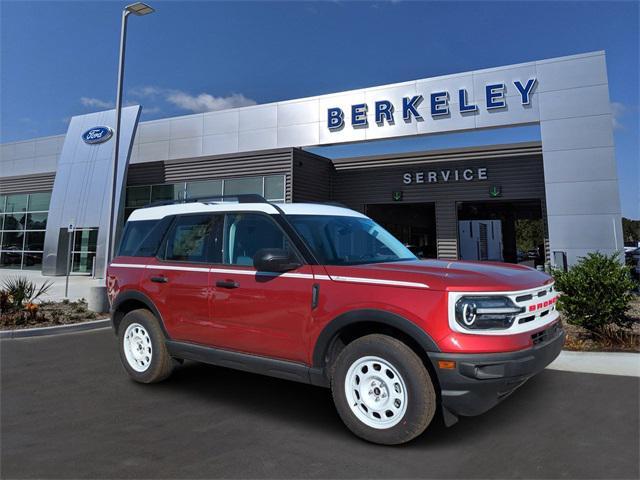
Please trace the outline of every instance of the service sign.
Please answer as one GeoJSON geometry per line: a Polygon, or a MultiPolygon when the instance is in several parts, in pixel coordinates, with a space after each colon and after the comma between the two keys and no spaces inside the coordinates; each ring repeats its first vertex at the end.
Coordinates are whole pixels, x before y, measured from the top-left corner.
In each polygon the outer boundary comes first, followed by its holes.
{"type": "Polygon", "coordinates": [[[90,129],[83,133],[82,138],[85,143],[90,144],[97,144],[105,142],[111,138],[113,134],[113,130],[107,126],[98,126],[90,129]]]}

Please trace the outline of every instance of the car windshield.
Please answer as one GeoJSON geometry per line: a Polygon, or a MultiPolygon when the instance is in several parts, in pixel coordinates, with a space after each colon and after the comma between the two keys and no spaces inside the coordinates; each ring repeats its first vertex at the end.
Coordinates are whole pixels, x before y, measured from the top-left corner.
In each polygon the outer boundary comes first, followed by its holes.
{"type": "Polygon", "coordinates": [[[303,238],[320,263],[327,265],[350,265],[411,260],[418,259],[414,254],[399,241],[388,232],[369,218],[321,215],[293,215],[288,218],[294,227],[303,238]]]}

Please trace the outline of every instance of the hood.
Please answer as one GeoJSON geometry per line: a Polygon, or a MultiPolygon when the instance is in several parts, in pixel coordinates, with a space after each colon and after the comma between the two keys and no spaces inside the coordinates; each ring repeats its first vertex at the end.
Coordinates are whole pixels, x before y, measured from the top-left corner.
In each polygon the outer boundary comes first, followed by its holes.
{"type": "Polygon", "coordinates": [[[531,289],[554,282],[551,276],[526,266],[512,264],[484,262],[430,260],[413,260],[406,261],[348,266],[326,266],[327,273],[331,276],[354,277],[365,277],[370,279],[422,283],[428,285],[430,289],[444,291],[515,291],[531,289]]]}

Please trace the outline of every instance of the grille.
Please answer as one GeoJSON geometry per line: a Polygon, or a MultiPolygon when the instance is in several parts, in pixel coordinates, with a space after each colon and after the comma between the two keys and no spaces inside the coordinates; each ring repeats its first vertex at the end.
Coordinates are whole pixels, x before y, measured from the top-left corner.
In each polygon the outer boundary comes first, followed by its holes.
{"type": "Polygon", "coordinates": [[[556,322],[555,324],[548,328],[542,331],[536,333],[531,336],[533,344],[536,345],[546,342],[555,338],[560,329],[561,329],[560,322],[556,322]]]}

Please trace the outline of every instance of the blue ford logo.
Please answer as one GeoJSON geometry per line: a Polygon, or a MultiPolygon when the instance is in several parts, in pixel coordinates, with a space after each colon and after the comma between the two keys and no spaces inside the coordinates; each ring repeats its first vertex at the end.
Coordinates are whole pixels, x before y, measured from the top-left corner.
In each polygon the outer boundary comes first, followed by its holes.
{"type": "Polygon", "coordinates": [[[102,143],[108,140],[112,137],[113,131],[110,127],[104,126],[98,126],[90,129],[85,132],[82,136],[83,141],[88,144],[95,144],[102,143]]]}

